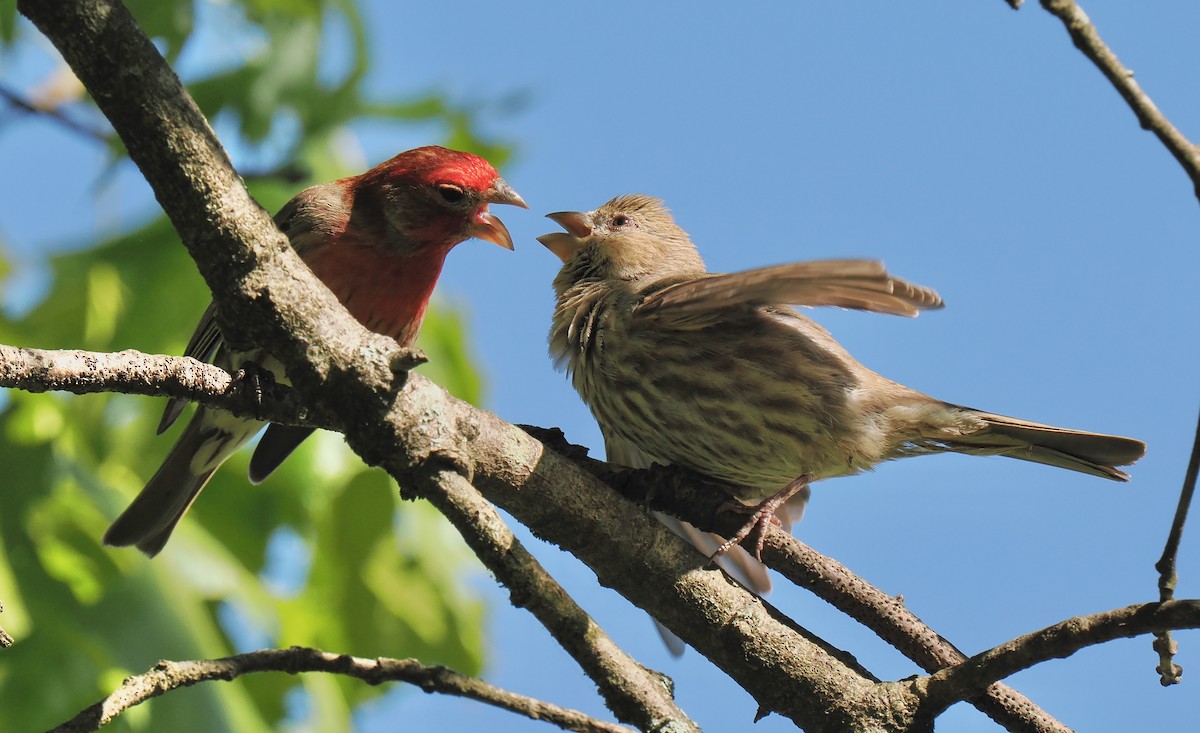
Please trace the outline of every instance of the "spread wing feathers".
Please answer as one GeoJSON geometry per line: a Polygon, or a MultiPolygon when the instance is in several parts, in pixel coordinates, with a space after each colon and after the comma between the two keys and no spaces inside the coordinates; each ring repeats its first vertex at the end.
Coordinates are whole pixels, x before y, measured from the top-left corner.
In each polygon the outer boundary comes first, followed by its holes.
{"type": "Polygon", "coordinates": [[[923,310],[940,308],[944,304],[936,291],[890,276],[881,262],[866,260],[825,260],[767,267],[735,273],[711,275],[669,286],[648,296],[634,311],[637,317],[666,321],[677,327],[697,328],[713,324],[729,306],[785,304],[808,306],[834,306],[911,317],[923,310]]]}
{"type": "Polygon", "coordinates": [[[1126,437],[1082,431],[1046,425],[979,411],[972,411],[988,425],[984,430],[960,437],[947,444],[950,449],[958,452],[991,455],[1000,455],[1049,465],[1120,481],[1128,481],[1129,475],[1115,467],[1132,464],[1144,455],[1146,447],[1142,441],[1126,437]]]}
{"type": "MultiPolygon", "coordinates": [[[[215,303],[209,305],[205,311],[185,350],[184,355],[205,362],[212,361],[222,342],[221,334],[216,322],[215,303]]],[[[162,434],[177,420],[187,404],[187,400],[180,398],[170,398],[157,429],[157,434],[162,434]]]]}

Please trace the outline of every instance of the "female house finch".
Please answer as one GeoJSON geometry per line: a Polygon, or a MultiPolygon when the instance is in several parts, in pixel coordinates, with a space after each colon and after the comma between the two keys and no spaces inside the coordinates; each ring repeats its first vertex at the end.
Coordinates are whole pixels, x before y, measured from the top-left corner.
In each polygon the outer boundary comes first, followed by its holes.
{"type": "MultiPolygon", "coordinates": [[[[306,188],[284,206],[274,220],[309,267],[364,326],[408,346],[416,340],[428,302],[450,249],[473,236],[513,249],[511,237],[503,223],[488,211],[489,204],[527,205],[486,160],[467,153],[431,146],[405,151],[362,174],[306,188]]],[[[135,546],[151,557],[159,552],[182,516],[220,465],[262,427],[263,423],[200,407],[152,479],[104,535],[106,545],[135,546]]],[[[215,319],[215,306],[208,307],[184,354],[231,370],[248,360],[282,375],[281,366],[266,353],[231,353],[223,344],[215,319]]],[[[276,468],[313,429],[271,425],[257,447],[250,464],[250,480],[257,484],[276,468]]],[[[178,418],[186,402],[174,398],[168,405],[157,432],[162,433],[178,418]]]]}
{"type": "Polygon", "coordinates": [[[1114,466],[1129,465],[1145,454],[1142,441],[1048,426],[945,403],[880,376],[857,362],[823,329],[788,305],[829,305],[909,316],[942,305],[937,293],[890,276],[879,262],[848,260],[790,264],[724,275],[710,274],[685,231],[677,226],[661,201],[640,194],[617,197],[591,213],[563,212],[548,215],[568,231],[538,238],[565,263],[554,282],[557,299],[550,336],[550,351],[599,422],[612,456],[680,465],[730,484],[735,499],[752,507],[753,519],[715,554],[723,553],[758,527],[761,531],[780,507],[814,480],[857,473],[890,459],[944,451],[981,455],[1004,455],[1122,481],[1129,477],[1114,466]]]}

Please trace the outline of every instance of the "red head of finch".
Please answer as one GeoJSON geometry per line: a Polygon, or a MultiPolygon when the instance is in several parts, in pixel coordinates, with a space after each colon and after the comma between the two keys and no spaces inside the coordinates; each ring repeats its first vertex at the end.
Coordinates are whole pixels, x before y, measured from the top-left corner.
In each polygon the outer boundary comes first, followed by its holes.
{"type": "MultiPolygon", "coordinates": [[[[487,161],[468,153],[432,146],[406,151],[361,174],[301,190],[274,218],[304,261],[363,326],[410,346],[415,341],[431,295],[450,249],[469,238],[481,238],[512,250],[512,239],[502,222],[489,211],[489,204],[526,205],[487,161]]],[[[134,545],[150,556],[161,550],[181,517],[219,466],[262,427],[262,423],[200,407],[155,475],[130,506],[108,529],[103,540],[109,545],[134,545]]],[[[282,374],[279,365],[262,352],[234,354],[224,347],[211,305],[187,347],[186,355],[213,362],[231,370],[247,360],[282,374]]],[[[312,430],[272,425],[263,437],[251,461],[251,480],[262,481],[312,430]]],[[[176,421],[184,406],[183,400],[171,400],[160,424],[160,433],[176,421]]]]}

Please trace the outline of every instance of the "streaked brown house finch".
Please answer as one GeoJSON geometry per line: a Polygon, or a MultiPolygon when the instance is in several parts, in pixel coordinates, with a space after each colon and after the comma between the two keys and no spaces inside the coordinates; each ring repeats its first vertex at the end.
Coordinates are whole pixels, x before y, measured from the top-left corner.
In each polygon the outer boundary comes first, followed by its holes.
{"type": "MultiPolygon", "coordinates": [[[[512,250],[512,240],[504,224],[489,212],[489,204],[526,205],[487,161],[467,153],[431,146],[405,151],[362,174],[306,188],[284,206],[274,220],[309,267],[364,326],[408,346],[415,342],[431,295],[449,251],[459,243],[476,236],[512,250]]],[[[260,430],[264,423],[200,407],[152,479],[105,534],[105,544],[120,546],[134,545],[151,557],[162,549],[176,524],[220,465],[260,430]]],[[[208,307],[184,354],[232,370],[249,361],[283,376],[282,367],[264,352],[232,353],[223,345],[213,306],[208,307]]],[[[313,429],[270,425],[251,459],[250,480],[256,484],[264,479],[311,433],[313,429]]],[[[186,403],[176,398],[168,404],[158,430],[161,434],[178,418],[186,403]]]]}
{"type": "Polygon", "coordinates": [[[697,250],[660,200],[641,195],[617,196],[593,212],[562,212],[548,215],[568,231],[538,238],[565,263],[554,282],[557,299],[550,336],[550,352],[599,422],[611,460],[636,466],[651,462],[679,465],[730,484],[734,497],[755,515],[739,535],[715,550],[720,554],[766,523],[790,497],[803,498],[811,481],[861,472],[887,460],[942,451],[1013,457],[1121,481],[1129,477],[1116,467],[1131,464],[1144,454],[1145,444],[1133,439],[1043,425],[943,402],[882,377],[859,363],[822,328],[789,306],[837,306],[908,316],[943,305],[935,292],[890,276],[880,263],[860,260],[821,261],[768,267],[731,274],[709,274],[697,250]]]}

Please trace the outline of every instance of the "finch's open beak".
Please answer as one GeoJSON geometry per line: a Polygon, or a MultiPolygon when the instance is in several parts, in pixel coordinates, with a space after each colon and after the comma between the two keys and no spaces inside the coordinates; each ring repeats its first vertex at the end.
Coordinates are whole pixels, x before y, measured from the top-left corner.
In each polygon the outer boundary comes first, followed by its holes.
{"type": "Polygon", "coordinates": [[[527,205],[519,194],[501,178],[496,178],[491,187],[484,195],[484,199],[487,203],[477,212],[476,219],[469,231],[471,236],[491,242],[510,250],[514,249],[512,237],[503,222],[488,211],[488,204],[500,204],[513,205],[528,209],[527,205]]]}
{"type": "Polygon", "coordinates": [[[540,236],[538,240],[561,260],[565,263],[570,260],[579,249],[583,246],[585,238],[590,236],[592,232],[591,220],[588,214],[580,212],[555,212],[546,216],[567,229],[566,233],[552,233],[540,236]]]}

